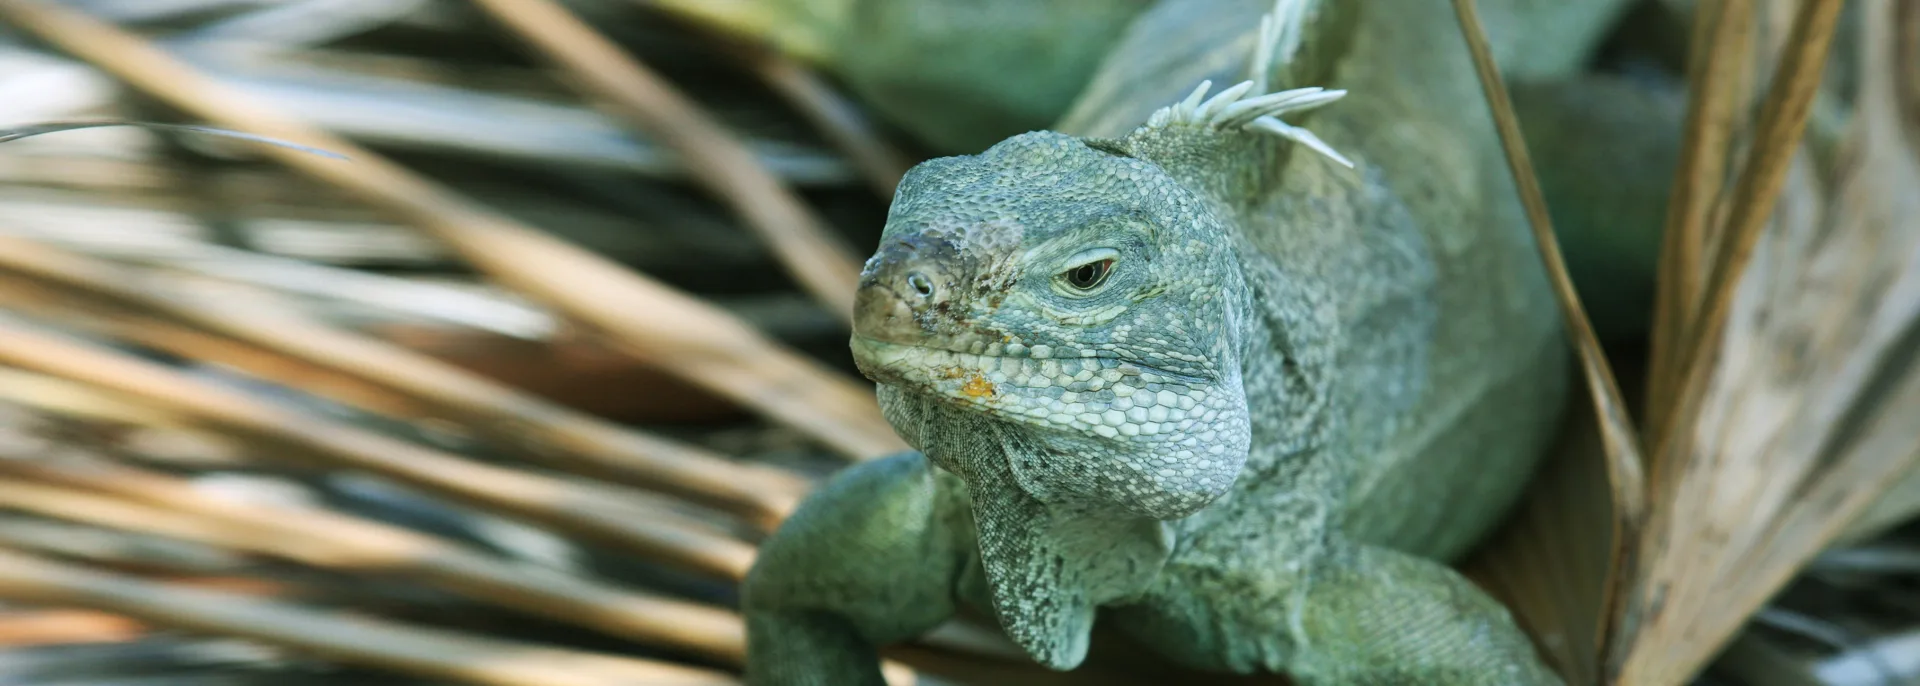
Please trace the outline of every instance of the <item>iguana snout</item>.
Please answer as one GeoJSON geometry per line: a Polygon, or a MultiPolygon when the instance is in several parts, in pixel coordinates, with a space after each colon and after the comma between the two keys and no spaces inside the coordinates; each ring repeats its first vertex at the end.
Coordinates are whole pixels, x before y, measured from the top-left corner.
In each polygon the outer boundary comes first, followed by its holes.
{"type": "Polygon", "coordinates": [[[957,299],[956,267],[958,252],[950,241],[938,236],[914,235],[886,242],[868,262],[863,271],[855,306],[855,330],[862,336],[878,340],[909,344],[918,343],[920,338],[941,331],[940,321],[951,315],[957,299]]]}

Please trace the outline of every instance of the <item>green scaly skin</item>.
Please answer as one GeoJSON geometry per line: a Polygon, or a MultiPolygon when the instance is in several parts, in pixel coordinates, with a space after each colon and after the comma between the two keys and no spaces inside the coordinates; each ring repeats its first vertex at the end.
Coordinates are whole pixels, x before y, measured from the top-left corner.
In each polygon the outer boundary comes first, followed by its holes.
{"type": "Polygon", "coordinates": [[[765,38],[791,53],[825,53],[807,55],[841,78],[863,103],[925,144],[941,152],[978,152],[1011,134],[1046,127],[1066,109],[1128,22],[1156,0],[749,0],[771,17],[775,32],[765,38]]]}
{"type": "MultiPolygon", "coordinates": [[[[961,603],[991,611],[1011,638],[1043,665],[1068,670],[1083,660],[1096,607],[1111,608],[1114,624],[1175,660],[1205,670],[1288,673],[1302,684],[1558,684],[1504,609],[1444,564],[1474,544],[1516,499],[1551,434],[1567,391],[1568,356],[1556,311],[1465,51],[1444,2],[1315,3],[1299,50],[1268,75],[1284,86],[1327,85],[1353,94],[1313,117],[1312,130],[1358,165],[1352,171],[1279,137],[1193,115],[1128,129],[1018,135],[977,156],[928,161],[902,181],[878,252],[864,271],[852,348],[895,428],[920,451],[849,469],[814,495],[764,547],[744,594],[751,684],[882,684],[873,646],[908,639],[951,617],[961,603]],[[1081,279],[1093,263],[1111,265],[1102,279],[1081,279]]],[[[1252,32],[1265,3],[1195,0],[1226,21],[1252,32]]],[[[1119,92],[1098,122],[1146,121],[1140,98],[1119,92]]],[[[1125,58],[1126,38],[1099,78],[1121,80],[1143,60],[1125,58]]],[[[1245,60],[1207,73],[1229,83],[1245,73],[1245,60]]]]}
{"type": "MultiPolygon", "coordinates": [[[[1064,115],[1126,32],[1144,32],[1152,39],[1139,44],[1150,58],[1175,56],[1166,46],[1186,46],[1211,54],[1179,55],[1188,62],[1237,58],[1243,45],[1192,40],[1194,33],[1243,33],[1247,27],[1220,22],[1223,15],[1190,9],[1186,0],[729,0],[753,9],[767,27],[764,39],[790,53],[810,59],[839,76],[869,107],[922,142],[943,153],[974,153],[1017,133],[1048,127],[1064,115]],[[1143,22],[1135,19],[1150,12],[1156,16],[1143,22]]],[[[1607,27],[1627,7],[1628,0],[1479,0],[1480,9],[1497,59],[1510,78],[1557,79],[1576,73],[1607,27]]],[[[1429,30],[1452,31],[1451,20],[1429,30]]]]}

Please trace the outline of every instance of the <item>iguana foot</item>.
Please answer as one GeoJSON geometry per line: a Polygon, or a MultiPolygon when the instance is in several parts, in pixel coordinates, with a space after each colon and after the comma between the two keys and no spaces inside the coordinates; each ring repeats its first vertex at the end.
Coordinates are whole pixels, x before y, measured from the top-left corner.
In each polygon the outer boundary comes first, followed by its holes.
{"type": "Polygon", "coordinates": [[[761,548],[760,556],[744,585],[743,607],[748,627],[747,683],[756,686],[883,686],[876,646],[920,634],[954,614],[954,590],[967,552],[973,548],[971,526],[964,509],[964,494],[946,494],[953,477],[936,473],[919,453],[908,453],[847,468],[814,493],[761,548]]]}
{"type": "Polygon", "coordinates": [[[1268,558],[1256,566],[1170,565],[1170,577],[1156,596],[1121,613],[1124,629],[1167,651],[1171,657],[1198,667],[1239,672],[1283,672],[1304,686],[1560,686],[1562,680],[1540,660],[1532,643],[1503,606],[1443,564],[1377,547],[1335,540],[1306,565],[1268,558]]]}

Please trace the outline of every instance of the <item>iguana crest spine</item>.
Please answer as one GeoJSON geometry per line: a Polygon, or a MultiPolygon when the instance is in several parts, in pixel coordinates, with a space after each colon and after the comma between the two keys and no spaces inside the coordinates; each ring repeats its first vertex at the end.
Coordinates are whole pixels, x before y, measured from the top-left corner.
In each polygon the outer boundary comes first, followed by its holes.
{"type": "Polygon", "coordinates": [[[1302,144],[1350,169],[1355,165],[1307,129],[1284,122],[1277,117],[1285,113],[1313,109],[1338,100],[1348,93],[1344,90],[1330,90],[1319,87],[1306,87],[1248,97],[1257,84],[1249,79],[1204,100],[1213,83],[1204,80],[1184,101],[1156,110],[1147,122],[1147,128],[1161,128],[1181,125],[1205,127],[1222,131],[1244,129],[1273,134],[1302,144]]]}
{"type": "Polygon", "coordinates": [[[1343,98],[1348,91],[1308,87],[1268,93],[1270,73],[1275,64],[1276,52],[1281,65],[1290,62],[1300,47],[1306,7],[1304,0],[1276,0],[1273,9],[1261,18],[1254,52],[1248,66],[1249,78],[1207,99],[1213,81],[1204,80],[1182,101],[1155,111],[1145,124],[1145,128],[1161,128],[1179,125],[1202,127],[1223,131],[1243,129],[1272,134],[1300,143],[1350,169],[1356,165],[1309,130],[1282,121],[1279,115],[1317,108],[1343,98]]]}

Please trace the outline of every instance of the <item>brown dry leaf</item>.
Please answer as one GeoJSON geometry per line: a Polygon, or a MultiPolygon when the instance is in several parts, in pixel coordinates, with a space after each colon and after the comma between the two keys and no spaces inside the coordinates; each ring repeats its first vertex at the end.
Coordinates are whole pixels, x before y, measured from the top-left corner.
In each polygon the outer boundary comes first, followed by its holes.
{"type": "Polygon", "coordinates": [[[144,39],[59,5],[31,0],[0,1],[0,17],[97,66],[165,102],[224,126],[343,154],[355,161],[346,163],[275,146],[261,149],[270,158],[344,189],[443,240],[492,277],[612,336],[626,351],[801,431],[850,456],[869,459],[905,448],[881,416],[869,387],[772,341],[745,322],[691,296],[624,268],[473,202],[374,153],[261,104],[202,75],[144,39]]]}
{"type": "Polygon", "coordinates": [[[346,663],[380,667],[453,682],[490,686],[625,686],[637,683],[690,686],[727,686],[739,681],[723,673],[662,662],[560,649],[316,610],[278,601],[141,580],[0,549],[0,599],[87,607],[154,622],[223,635],[242,636],[297,648],[346,663]]]}
{"type": "Polygon", "coordinates": [[[851,322],[860,266],[850,247],[789,188],[758,162],[747,145],[718,124],[688,97],[560,5],[549,0],[480,0],[476,3],[558,65],[584,88],[605,99],[610,107],[676,150],[695,177],[726,201],[773,250],[800,285],[845,322],[851,322]]]}
{"type": "Polygon", "coordinates": [[[1647,426],[1651,433],[1663,433],[1671,405],[1674,351],[1685,349],[1687,329],[1696,318],[1703,287],[1696,266],[1704,264],[1709,217],[1726,183],[1727,161],[1724,152],[1744,119],[1751,91],[1750,55],[1754,31],[1751,2],[1713,2],[1700,6],[1694,25],[1688,77],[1689,101],[1679,159],[1669,202],[1659,270],[1660,291],[1655,303],[1655,333],[1651,341],[1654,383],[1647,398],[1647,426]]]}
{"type": "Polygon", "coordinates": [[[742,579],[751,565],[754,549],[708,522],[672,512],[644,493],[607,484],[564,479],[529,471],[489,465],[324,418],[287,411],[164,366],[98,346],[12,324],[0,322],[0,363],[115,391],[182,418],[186,422],[249,442],[262,457],[313,460],[336,469],[360,470],[390,478],[448,498],[506,512],[721,578],[742,579]]]}
{"type": "Polygon", "coordinates": [[[890,143],[877,129],[876,123],[842,94],[834,89],[819,73],[788,56],[767,50],[742,51],[747,64],[766,84],[775,90],[858,167],[880,198],[891,198],[901,179],[911,165],[905,153],[890,143]]]}
{"type": "MultiPolygon", "coordinates": [[[[1607,532],[1592,426],[1576,426],[1515,520],[1468,569],[1511,605],[1572,683],[1680,684],[1699,671],[1763,603],[1920,459],[1920,370],[1913,365],[1920,336],[1920,176],[1912,132],[1903,129],[1896,85],[1895,2],[1866,3],[1860,96],[1841,152],[1823,159],[1801,154],[1802,138],[1840,2],[1776,3],[1759,12],[1742,0],[1700,2],[1691,74],[1695,90],[1667,228],[1648,402],[1652,435],[1645,529],[1635,531],[1615,486],[1612,572],[1605,580],[1596,568],[1607,532]],[[1751,74],[1771,70],[1773,78],[1756,120],[1747,122],[1751,74]],[[1780,61],[1754,56],[1758,21],[1768,21],[1780,61]]],[[[1881,522],[1911,512],[1893,500],[1879,509],[1881,522]]]]}
{"type": "Polygon", "coordinates": [[[1880,0],[1862,4],[1862,86],[1846,136],[1831,169],[1816,169],[1811,155],[1793,156],[1806,106],[1840,2],[1811,2],[1801,5],[1755,132],[1756,139],[1711,263],[1686,266],[1709,274],[1689,345],[1698,347],[1690,364],[1669,366],[1685,378],[1667,382],[1675,412],[1654,466],[1652,514],[1637,566],[1623,569],[1627,601],[1616,609],[1604,663],[1609,683],[1678,684],[1699,670],[1757,609],[1915,463],[1920,437],[1920,369],[1914,365],[1920,330],[1920,169],[1912,136],[1902,125],[1895,80],[1895,2],[1880,0]],[[1784,184],[1776,209],[1768,212],[1770,177],[1784,184]]]}
{"type": "Polygon", "coordinates": [[[212,497],[183,479],[140,469],[101,463],[57,466],[0,458],[0,506],[49,517],[197,542],[217,549],[236,550],[352,573],[406,578],[502,606],[598,630],[627,639],[686,650],[737,665],[745,659],[745,627],[738,616],[722,609],[620,588],[557,570],[537,570],[474,551],[443,539],[407,529],[318,509],[266,505],[212,497]]]}
{"type": "Polygon", "coordinates": [[[1453,4],[1505,151],[1510,169],[1579,360],[1592,405],[1590,420],[1575,424],[1589,431],[1572,431],[1544,479],[1538,479],[1522,516],[1491,549],[1501,556],[1476,565],[1479,578],[1512,606],[1557,668],[1577,683],[1593,663],[1587,612],[1611,602],[1615,595],[1596,559],[1622,559],[1644,524],[1647,502],[1640,441],[1624,397],[1569,276],[1514,110],[1476,13],[1474,0],[1454,0],[1453,4]],[[1580,457],[1599,458],[1608,488],[1605,498],[1578,493],[1592,483],[1580,457]],[[1600,450],[1589,450],[1581,438],[1597,437],[1600,450]]]}
{"type": "Polygon", "coordinates": [[[54,645],[88,643],[93,644],[132,640],[144,633],[146,626],[122,616],[94,611],[71,609],[45,609],[25,611],[11,611],[0,613],[0,649],[15,649],[39,645],[54,645]]]}
{"type": "Polygon", "coordinates": [[[0,285],[17,278],[67,297],[33,299],[40,309],[51,308],[68,320],[79,309],[103,316],[105,327],[125,339],[136,340],[186,356],[233,365],[288,385],[316,391],[375,412],[451,421],[535,460],[621,482],[634,483],[724,506],[770,527],[792,509],[808,485],[797,476],[763,468],[735,464],[700,449],[627,428],[550,403],[393,344],[314,322],[283,307],[247,308],[198,300],[163,275],[101,262],[24,239],[0,236],[0,285]]]}

